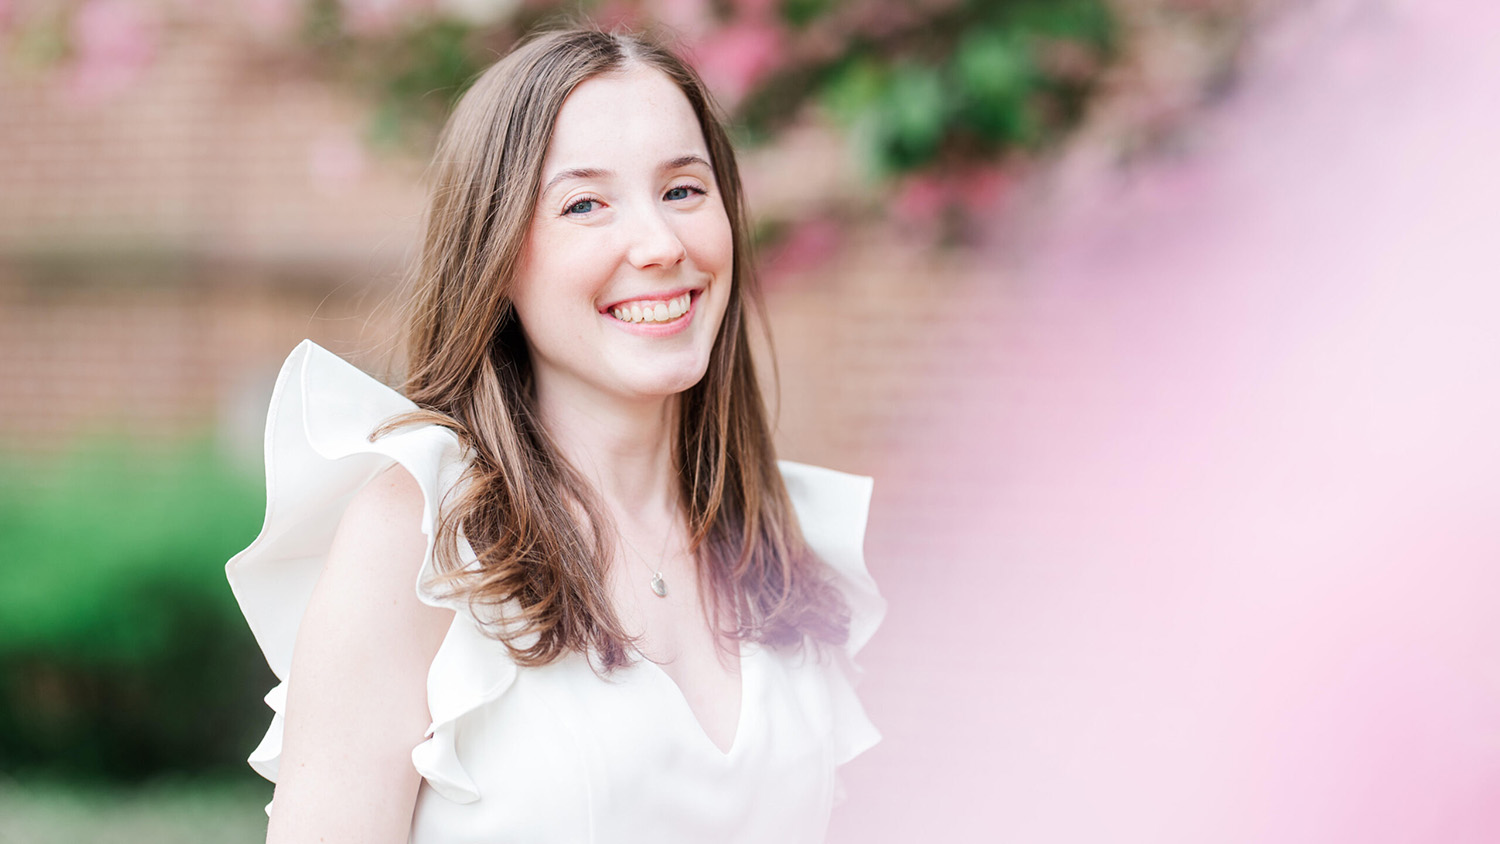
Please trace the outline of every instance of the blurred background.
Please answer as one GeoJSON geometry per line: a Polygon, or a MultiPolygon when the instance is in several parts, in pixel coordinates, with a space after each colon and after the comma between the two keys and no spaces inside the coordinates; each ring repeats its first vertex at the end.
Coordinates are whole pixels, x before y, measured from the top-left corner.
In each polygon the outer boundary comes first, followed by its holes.
{"type": "Polygon", "coordinates": [[[278,364],[306,336],[378,375],[391,372],[390,296],[415,241],[432,141],[461,85],[538,22],[579,11],[604,24],[668,25],[735,121],[768,294],[781,381],[771,390],[782,456],[877,477],[866,555],[891,611],[863,657],[866,705],[886,740],[846,768],[831,841],[1490,842],[1500,839],[1500,444],[1500,262],[1492,249],[1500,184],[1500,11],[1483,2],[1394,0],[621,0],[583,5],[532,0],[53,0],[0,0],[0,842],[262,841],[270,788],[243,764],[271,714],[259,699],[274,683],[230,596],[221,565],[255,536],[263,513],[260,432],[278,364]]]}

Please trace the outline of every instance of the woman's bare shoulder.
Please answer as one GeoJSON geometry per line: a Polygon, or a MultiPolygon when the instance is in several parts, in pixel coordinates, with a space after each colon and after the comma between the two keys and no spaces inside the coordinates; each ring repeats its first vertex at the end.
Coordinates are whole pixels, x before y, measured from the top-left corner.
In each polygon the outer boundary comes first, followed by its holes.
{"type": "Polygon", "coordinates": [[[373,652],[384,662],[399,654],[421,662],[424,672],[453,617],[453,611],[429,606],[418,599],[416,583],[427,552],[428,538],[422,529],[423,491],[410,472],[397,464],[378,475],[355,494],[338,527],[307,613],[324,629],[334,627],[338,639],[352,639],[343,645],[347,653],[373,652]]]}
{"type": "Polygon", "coordinates": [[[402,841],[410,823],[418,778],[410,760],[411,749],[421,741],[431,719],[426,700],[426,673],[453,618],[453,612],[421,603],[415,585],[426,553],[427,537],[422,531],[423,493],[408,471],[395,465],[373,479],[354,496],[339,525],[326,562],[298,632],[289,682],[282,770],[272,810],[270,841],[318,840],[312,830],[332,841],[402,841]]]}
{"type": "Polygon", "coordinates": [[[422,488],[412,474],[398,463],[391,466],[373,478],[354,495],[340,522],[328,560],[328,568],[351,566],[359,568],[365,576],[383,574],[400,575],[404,569],[413,583],[426,552],[426,537],[420,528],[424,504],[422,488]]]}

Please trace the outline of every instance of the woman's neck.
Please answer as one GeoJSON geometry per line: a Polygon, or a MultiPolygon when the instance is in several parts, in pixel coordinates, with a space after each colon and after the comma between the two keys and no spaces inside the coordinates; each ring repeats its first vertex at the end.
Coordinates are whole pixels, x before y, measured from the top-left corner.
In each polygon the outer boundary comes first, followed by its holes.
{"type": "Polygon", "coordinates": [[[678,397],[659,397],[632,401],[591,390],[543,389],[538,385],[538,408],[543,425],[563,456],[591,482],[617,517],[633,521],[654,517],[674,502],[679,490],[672,452],[678,397]]]}

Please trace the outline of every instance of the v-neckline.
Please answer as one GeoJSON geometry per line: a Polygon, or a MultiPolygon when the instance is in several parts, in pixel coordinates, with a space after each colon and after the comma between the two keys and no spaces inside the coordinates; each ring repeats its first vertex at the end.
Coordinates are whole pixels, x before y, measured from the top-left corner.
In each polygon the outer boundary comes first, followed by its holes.
{"type": "Polygon", "coordinates": [[[648,670],[659,676],[671,690],[684,712],[691,721],[698,736],[724,760],[734,756],[743,743],[743,735],[746,730],[748,703],[750,699],[748,667],[752,664],[746,643],[741,641],[738,648],[739,703],[735,727],[731,737],[730,746],[726,749],[720,746],[709,734],[677,681],[659,664],[638,651],[636,653],[642,663],[649,666],[648,670]]]}

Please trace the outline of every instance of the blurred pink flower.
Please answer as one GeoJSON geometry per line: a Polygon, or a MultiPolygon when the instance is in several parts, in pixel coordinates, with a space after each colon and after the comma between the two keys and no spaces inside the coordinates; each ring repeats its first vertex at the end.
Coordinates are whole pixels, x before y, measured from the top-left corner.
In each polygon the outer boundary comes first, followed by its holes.
{"type": "Polygon", "coordinates": [[[963,170],[946,172],[918,173],[907,176],[897,188],[891,207],[891,217],[911,229],[923,230],[940,224],[946,214],[955,209],[976,220],[996,211],[1004,200],[1015,180],[1013,168],[1007,164],[991,163],[970,166],[963,170]]]}
{"type": "Polygon", "coordinates": [[[1099,72],[1101,65],[1101,58],[1093,49],[1078,42],[1058,38],[1056,39],[1038,39],[1034,42],[1037,46],[1036,58],[1039,65],[1050,76],[1064,80],[1084,80],[1099,72]]]}
{"type": "Polygon", "coordinates": [[[367,164],[364,149],[356,138],[346,134],[331,134],[318,139],[311,144],[308,150],[308,164],[311,183],[317,192],[328,195],[342,193],[355,183],[366,172],[367,164]]]}
{"type": "Polygon", "coordinates": [[[972,168],[949,179],[949,189],[953,198],[970,214],[978,214],[993,210],[1012,186],[1013,178],[1011,171],[1002,165],[992,164],[972,168]]]}
{"type": "Polygon", "coordinates": [[[895,217],[905,222],[920,223],[933,220],[946,208],[950,201],[948,188],[938,176],[924,173],[908,177],[898,189],[893,202],[892,212],[895,217]]]}
{"type": "Polygon", "coordinates": [[[693,63],[715,94],[726,107],[733,107],[760,81],[775,68],[784,55],[784,40],[782,32],[774,24],[756,21],[745,21],[731,24],[712,33],[691,49],[693,63]]]}
{"type": "Polygon", "coordinates": [[[619,26],[635,28],[642,18],[642,11],[638,5],[628,0],[607,0],[591,13],[590,17],[598,26],[607,29],[619,26]]]}
{"type": "Polygon", "coordinates": [[[69,96],[80,103],[96,103],[114,96],[129,86],[153,60],[159,47],[160,22],[145,4],[136,0],[87,0],[76,12],[71,22],[71,39],[75,57],[68,73],[66,89],[69,96]]]}
{"type": "Polygon", "coordinates": [[[391,32],[417,13],[430,11],[433,5],[432,0],[340,0],[345,28],[353,34],[375,36],[391,32]]]}
{"type": "Polygon", "coordinates": [[[773,251],[764,280],[768,287],[773,287],[790,275],[815,268],[837,253],[843,241],[843,233],[837,222],[826,218],[815,218],[796,223],[788,236],[773,251]]]}
{"type": "Polygon", "coordinates": [[[714,27],[713,11],[708,0],[650,0],[645,7],[646,13],[656,20],[670,27],[681,37],[693,43],[701,38],[714,27]]]}
{"type": "Polygon", "coordinates": [[[883,2],[873,2],[851,6],[851,11],[844,18],[843,22],[853,34],[875,37],[881,37],[899,32],[918,23],[924,13],[922,6],[929,11],[951,4],[951,0],[943,0],[915,5],[908,2],[894,2],[887,0],[883,2]]]}
{"type": "Polygon", "coordinates": [[[766,21],[774,19],[777,14],[778,0],[733,0],[732,4],[736,11],[739,18],[745,20],[766,21]]]}
{"type": "Polygon", "coordinates": [[[297,25],[301,10],[301,0],[248,0],[238,5],[242,17],[254,31],[262,35],[277,38],[290,35],[297,25]]]}

